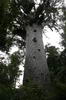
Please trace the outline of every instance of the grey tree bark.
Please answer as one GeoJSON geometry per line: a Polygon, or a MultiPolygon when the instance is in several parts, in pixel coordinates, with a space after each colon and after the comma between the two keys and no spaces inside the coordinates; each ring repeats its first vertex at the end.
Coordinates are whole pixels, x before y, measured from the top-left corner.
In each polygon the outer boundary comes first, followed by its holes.
{"type": "Polygon", "coordinates": [[[42,30],[41,26],[34,24],[31,26],[27,26],[26,31],[27,31],[26,42],[26,55],[25,68],[24,77],[23,84],[26,85],[29,83],[29,85],[31,81],[32,84],[38,84],[36,85],[44,86],[44,85],[49,83],[50,79],[49,78],[49,73],[47,64],[46,59],[46,57],[44,49],[44,45],[42,39],[42,30]]]}

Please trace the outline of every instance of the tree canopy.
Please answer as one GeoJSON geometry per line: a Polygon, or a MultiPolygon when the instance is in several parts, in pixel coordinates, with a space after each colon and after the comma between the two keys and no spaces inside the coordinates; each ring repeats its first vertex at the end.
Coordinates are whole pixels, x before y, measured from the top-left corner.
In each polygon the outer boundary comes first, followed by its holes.
{"type": "MultiPolygon", "coordinates": [[[[57,21],[61,18],[60,13],[59,14],[61,7],[62,9],[63,0],[40,0],[40,3],[37,4],[34,0],[6,0],[6,4],[5,2],[4,0],[2,1],[0,1],[1,2],[0,5],[1,6],[0,9],[1,16],[0,17],[0,38],[1,36],[0,43],[0,48],[1,50],[5,50],[5,49],[10,47],[12,45],[13,39],[14,36],[17,35],[23,38],[24,40],[26,36],[26,32],[25,28],[27,24],[32,25],[34,23],[38,24],[39,25],[47,26],[52,29],[53,27],[57,30],[58,29],[58,25],[57,21]]],[[[23,44],[24,46],[24,41],[22,42],[23,44]]]]}

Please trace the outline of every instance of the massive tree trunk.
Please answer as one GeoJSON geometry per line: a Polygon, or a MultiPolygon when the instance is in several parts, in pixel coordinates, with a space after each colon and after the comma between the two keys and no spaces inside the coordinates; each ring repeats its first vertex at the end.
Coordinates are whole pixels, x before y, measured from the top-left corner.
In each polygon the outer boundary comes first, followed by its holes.
{"type": "Polygon", "coordinates": [[[23,84],[26,85],[29,83],[30,85],[30,82],[33,84],[41,85],[42,86],[46,84],[48,84],[49,80],[49,73],[47,65],[46,58],[45,54],[44,47],[42,39],[42,30],[41,26],[34,24],[31,26],[27,26],[26,31],[27,31],[26,42],[26,55],[25,68],[24,77],[23,84]]]}

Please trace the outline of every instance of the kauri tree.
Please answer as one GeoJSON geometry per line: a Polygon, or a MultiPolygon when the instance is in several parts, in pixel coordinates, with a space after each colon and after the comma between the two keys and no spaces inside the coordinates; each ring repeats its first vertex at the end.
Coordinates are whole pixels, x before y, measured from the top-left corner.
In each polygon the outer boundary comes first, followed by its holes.
{"type": "MultiPolygon", "coordinates": [[[[57,31],[59,29],[57,21],[59,21],[61,16],[60,15],[60,11],[62,7],[63,1],[64,0],[40,0],[39,4],[38,1],[39,0],[10,0],[8,4],[8,9],[5,9],[3,12],[4,16],[2,20],[0,20],[1,22],[0,28],[1,32],[1,37],[2,37],[0,41],[0,48],[4,49],[3,45],[4,46],[7,48],[8,44],[4,44],[9,41],[8,40],[7,38],[9,33],[12,42],[12,40],[14,35],[16,35],[21,36],[23,41],[25,41],[26,45],[26,55],[25,66],[24,79],[23,84],[25,85],[31,82],[32,83],[37,84],[43,86],[46,84],[48,84],[50,80],[49,77],[49,73],[47,65],[45,51],[44,52],[44,47],[42,39],[42,35],[44,30],[44,27],[47,26],[48,26],[52,31],[54,27],[57,31]]],[[[24,45],[23,43],[22,46],[24,45]]]]}

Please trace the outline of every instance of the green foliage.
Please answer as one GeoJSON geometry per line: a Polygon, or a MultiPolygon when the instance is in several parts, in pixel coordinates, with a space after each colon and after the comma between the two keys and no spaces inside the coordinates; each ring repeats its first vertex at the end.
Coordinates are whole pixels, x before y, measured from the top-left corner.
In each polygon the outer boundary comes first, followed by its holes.
{"type": "Polygon", "coordinates": [[[10,88],[11,87],[7,87],[1,84],[0,85],[0,100],[14,100],[14,96],[15,90],[10,88]]]}
{"type": "Polygon", "coordinates": [[[15,84],[17,79],[20,74],[21,71],[19,71],[19,67],[20,61],[19,55],[17,55],[16,53],[12,55],[11,55],[10,59],[11,57],[11,62],[7,65],[1,62],[0,67],[0,84],[4,84],[3,85],[11,87],[15,87],[15,84]]]}
{"type": "Polygon", "coordinates": [[[19,13],[19,9],[20,9],[16,3],[15,0],[10,0],[12,1],[7,0],[3,0],[1,1],[0,2],[0,14],[1,12],[0,19],[0,50],[7,51],[9,49],[8,46],[10,47],[12,43],[9,44],[8,42],[9,42],[7,37],[9,34],[12,38],[11,39],[12,42],[13,38],[12,32],[15,26],[14,27],[14,22],[17,17],[18,13],[19,13]],[[8,7],[5,6],[8,5],[8,7]],[[7,8],[7,9],[6,10],[6,8],[7,8]],[[10,45],[7,45],[8,44],[10,45]],[[7,48],[8,48],[8,49],[7,50],[7,48]]]}
{"type": "Polygon", "coordinates": [[[46,46],[46,50],[47,54],[48,58],[47,56],[47,61],[49,69],[49,71],[55,75],[58,73],[61,68],[62,64],[61,66],[60,56],[58,52],[58,48],[55,48],[55,46],[46,46]]]}
{"type": "Polygon", "coordinates": [[[29,87],[28,86],[27,87],[25,86],[20,87],[20,89],[17,89],[17,92],[15,97],[15,100],[45,100],[45,92],[44,89],[42,89],[41,87],[38,87],[38,86],[33,86],[33,87],[31,87],[29,86],[29,87]],[[17,95],[18,94],[18,95],[17,95]]]}
{"type": "Polygon", "coordinates": [[[56,48],[53,46],[48,46],[50,47],[46,47],[47,56],[47,60],[50,73],[51,79],[52,90],[49,92],[47,99],[50,100],[65,100],[66,98],[66,94],[65,96],[66,90],[66,58],[65,53],[66,55],[66,50],[65,49],[60,53],[58,53],[57,48],[56,48]]]}
{"type": "Polygon", "coordinates": [[[61,41],[62,47],[63,45],[66,50],[66,7],[63,7],[62,11],[63,9],[63,15],[62,19],[63,23],[63,28],[62,26],[63,30],[63,33],[61,34],[62,38],[62,43],[61,41]]]}
{"type": "Polygon", "coordinates": [[[40,87],[35,85],[33,86],[29,86],[25,87],[27,86],[22,86],[18,89],[16,89],[15,96],[15,100],[65,100],[66,98],[66,94],[65,96],[66,90],[66,85],[58,81],[57,81],[53,83],[52,83],[49,90],[48,91],[44,88],[46,87],[41,87],[40,85],[40,87]]]}
{"type": "Polygon", "coordinates": [[[46,90],[45,90],[43,86],[43,88],[41,87],[35,86],[35,85],[31,87],[30,86],[28,87],[29,86],[25,87],[27,86],[22,86],[18,89],[12,89],[8,87],[6,87],[1,84],[0,85],[0,99],[5,100],[65,100],[66,98],[66,85],[61,83],[62,82],[57,82],[52,84],[52,89],[49,90],[51,91],[46,92],[46,90]]]}
{"type": "Polygon", "coordinates": [[[9,0],[1,0],[0,3],[0,9],[1,7],[5,9],[8,7],[9,0]]]}

